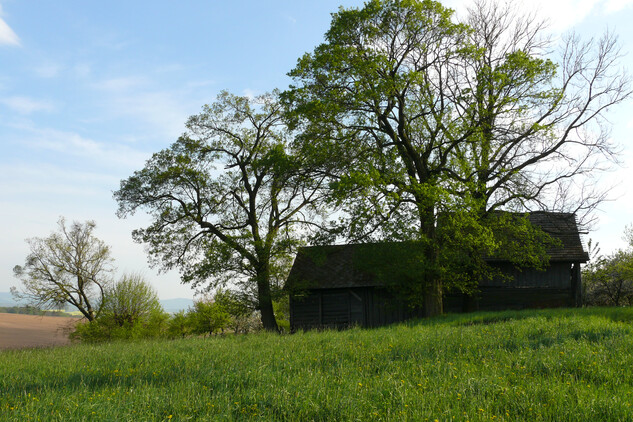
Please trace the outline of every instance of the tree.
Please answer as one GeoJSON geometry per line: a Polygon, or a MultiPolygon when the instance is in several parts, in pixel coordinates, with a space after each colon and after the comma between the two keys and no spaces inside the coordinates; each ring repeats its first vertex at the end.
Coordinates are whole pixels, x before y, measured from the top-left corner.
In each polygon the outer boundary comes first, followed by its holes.
{"type": "MultiPolygon", "coordinates": [[[[461,183],[460,188],[481,200],[485,212],[497,209],[534,210],[551,210],[579,213],[582,220],[590,218],[589,214],[605,197],[605,191],[592,185],[596,171],[616,160],[617,149],[610,139],[606,113],[609,108],[627,99],[631,94],[630,78],[616,66],[621,53],[615,35],[607,32],[599,39],[582,40],[574,34],[564,37],[558,54],[552,41],[544,34],[545,24],[532,15],[517,15],[511,4],[500,5],[490,0],[476,0],[470,9],[465,22],[471,29],[468,33],[468,44],[478,47],[462,62],[462,67],[456,74],[454,88],[442,94],[453,107],[459,135],[468,133],[467,139],[455,148],[456,172],[451,175],[461,183]]],[[[439,86],[435,86],[436,92],[447,91],[439,86]]]]}
{"type": "Polygon", "coordinates": [[[191,331],[190,322],[185,311],[182,310],[172,315],[173,316],[168,320],[167,327],[167,335],[171,338],[185,338],[191,331]]]}
{"type": "Polygon", "coordinates": [[[585,289],[585,294],[586,302],[591,305],[608,306],[614,306],[633,305],[633,252],[619,250],[606,257],[601,257],[587,266],[583,271],[583,278],[585,289]]]}
{"type": "Polygon", "coordinates": [[[625,227],[623,239],[628,243],[629,247],[625,250],[618,250],[605,257],[600,254],[599,244],[593,244],[592,240],[588,240],[588,248],[591,262],[585,266],[582,271],[584,302],[589,305],[606,306],[614,306],[633,305],[633,226],[629,225],[625,227]]]}
{"type": "Polygon", "coordinates": [[[188,312],[188,318],[192,333],[197,334],[207,334],[212,335],[218,331],[222,331],[229,326],[231,317],[226,309],[220,304],[209,298],[204,298],[194,302],[194,308],[188,312]]]}
{"type": "Polygon", "coordinates": [[[149,283],[145,281],[142,275],[138,274],[132,274],[130,275],[125,275],[118,281],[112,285],[106,288],[104,303],[102,309],[102,316],[111,319],[112,323],[119,327],[127,326],[131,327],[138,324],[147,324],[152,318],[158,314],[164,314],[164,310],[161,304],[157,293],[149,283]]]}
{"type": "Polygon", "coordinates": [[[164,310],[154,289],[140,274],[122,275],[118,281],[106,287],[101,312],[95,319],[85,324],[78,324],[71,336],[82,341],[95,342],[117,339],[146,338],[153,338],[163,336],[167,330],[168,315],[164,310]]]}
{"type": "Polygon", "coordinates": [[[299,155],[292,154],[288,140],[290,136],[282,120],[282,111],[275,93],[251,99],[222,92],[214,104],[205,106],[202,113],[191,117],[187,123],[188,133],[182,136],[170,147],[153,155],[144,168],[122,182],[119,190],[113,194],[119,205],[118,216],[123,217],[140,209],[148,210],[154,222],[146,228],[133,231],[134,240],[148,244],[151,261],[163,269],[180,268],[183,281],[195,287],[209,283],[210,288],[221,287],[230,282],[253,294],[256,307],[260,312],[263,325],[267,330],[277,330],[272,301],[285,277],[293,248],[300,242],[299,224],[316,221],[317,204],[323,188],[324,178],[306,177],[310,170],[310,164],[299,155]]]}
{"type": "Polygon", "coordinates": [[[387,238],[395,240],[414,240],[421,243],[426,271],[423,281],[424,306],[428,316],[442,312],[441,285],[439,274],[436,224],[437,206],[448,193],[442,181],[452,150],[462,140],[450,138],[444,128],[451,125],[448,109],[431,117],[429,110],[435,101],[425,80],[431,77],[434,64],[448,66],[462,55],[461,42],[468,28],[451,22],[451,11],[434,2],[395,1],[387,2],[371,1],[361,10],[340,10],[333,18],[325,43],[317,47],[313,54],[306,54],[290,74],[299,83],[285,95],[297,115],[306,119],[303,139],[320,141],[328,148],[343,144],[348,153],[335,186],[350,215],[348,237],[355,239],[387,238]]]}
{"type": "Polygon", "coordinates": [[[26,300],[35,307],[52,309],[70,305],[80,311],[85,318],[91,321],[100,315],[106,289],[110,283],[110,275],[113,270],[110,248],[92,234],[96,226],[95,221],[88,221],[84,223],[74,222],[67,228],[64,217],[58,220],[59,230],[44,238],[32,238],[27,240],[30,250],[24,266],[14,266],[14,273],[23,283],[22,289],[12,288],[12,292],[17,298],[26,300]]]}
{"type": "MultiPolygon", "coordinates": [[[[333,183],[335,198],[345,205],[349,216],[347,237],[354,239],[386,238],[393,240],[412,240],[421,244],[426,271],[422,281],[426,315],[442,313],[442,290],[447,287],[466,290],[474,278],[458,276],[464,270],[487,277],[483,256],[505,251],[503,245],[520,233],[543,238],[526,221],[515,231],[514,218],[499,218],[498,210],[524,211],[550,203],[559,210],[565,207],[566,181],[575,181],[594,165],[593,156],[612,152],[603,132],[596,137],[582,136],[581,131],[595,122],[600,129],[606,109],[631,95],[627,78],[613,68],[619,52],[612,36],[598,43],[595,55],[591,55],[593,44],[581,44],[574,38],[569,39],[560,66],[545,57],[548,45],[538,40],[542,26],[510,15],[509,10],[484,2],[476,3],[465,24],[455,22],[451,11],[432,1],[400,0],[385,1],[373,0],[360,9],[342,9],[334,15],[324,44],[302,57],[291,74],[296,84],[283,95],[304,135],[298,139],[319,144],[318,153],[346,151],[333,183]],[[456,272],[451,270],[457,254],[464,263],[456,272]],[[552,198],[551,186],[558,186],[562,195],[552,198]],[[443,278],[454,285],[442,286],[443,278]]],[[[518,260],[527,255],[527,262],[546,263],[543,244],[512,254],[518,260]]]]}
{"type": "MultiPolygon", "coordinates": [[[[247,333],[258,323],[258,319],[247,297],[234,291],[228,290],[218,290],[213,297],[213,302],[226,312],[229,316],[229,321],[226,327],[237,333],[247,333]]],[[[280,321],[275,308],[276,300],[272,304],[275,311],[275,318],[279,326],[280,321]]]]}

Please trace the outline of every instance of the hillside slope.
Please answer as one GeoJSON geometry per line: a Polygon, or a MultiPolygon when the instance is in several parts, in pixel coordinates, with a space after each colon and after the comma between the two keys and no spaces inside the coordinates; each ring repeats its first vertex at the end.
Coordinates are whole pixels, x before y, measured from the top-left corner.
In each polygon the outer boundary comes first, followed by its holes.
{"type": "Polygon", "coordinates": [[[254,335],[73,346],[43,350],[2,352],[0,361],[0,419],[5,420],[285,420],[345,421],[350,420],[411,421],[482,420],[633,421],[633,309],[618,308],[614,309],[569,309],[456,315],[377,329],[313,332],[282,336],[264,333],[254,335]]]}

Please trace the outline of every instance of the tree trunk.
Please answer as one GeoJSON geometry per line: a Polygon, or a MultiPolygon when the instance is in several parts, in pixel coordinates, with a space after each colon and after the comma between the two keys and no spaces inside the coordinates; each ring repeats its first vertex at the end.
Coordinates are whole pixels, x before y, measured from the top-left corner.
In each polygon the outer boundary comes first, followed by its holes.
{"type": "Polygon", "coordinates": [[[259,307],[263,328],[268,331],[279,331],[279,329],[274,314],[272,300],[269,277],[269,272],[267,266],[265,266],[258,272],[257,279],[257,287],[259,307]]]}
{"type": "Polygon", "coordinates": [[[429,317],[441,315],[443,311],[442,284],[438,277],[434,277],[433,279],[428,280],[425,288],[424,307],[424,313],[425,317],[429,317]]]}
{"type": "MultiPolygon", "coordinates": [[[[430,271],[426,277],[424,289],[424,314],[426,318],[443,314],[443,287],[442,282],[436,271],[430,271]]],[[[427,248],[425,255],[430,267],[434,269],[437,265],[438,257],[437,248],[435,244],[436,238],[436,231],[435,210],[433,206],[428,206],[420,208],[421,230],[422,236],[430,240],[430,244],[427,248]]]]}

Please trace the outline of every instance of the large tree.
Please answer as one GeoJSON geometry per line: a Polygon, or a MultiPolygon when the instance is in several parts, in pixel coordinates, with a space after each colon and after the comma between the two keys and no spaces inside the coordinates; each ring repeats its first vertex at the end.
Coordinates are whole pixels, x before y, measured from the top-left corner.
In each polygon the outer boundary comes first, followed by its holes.
{"type": "Polygon", "coordinates": [[[253,295],[256,308],[260,311],[264,329],[277,330],[272,300],[284,280],[293,249],[300,240],[302,234],[297,225],[309,221],[316,221],[317,200],[323,187],[323,179],[306,176],[311,166],[290,150],[288,131],[282,120],[282,111],[275,94],[264,95],[251,99],[223,92],[213,104],[205,106],[202,113],[191,117],[187,123],[188,132],[168,148],[153,155],[144,168],[122,182],[119,190],[113,194],[119,205],[119,216],[123,217],[140,209],[146,210],[154,220],[150,226],[133,231],[134,240],[148,244],[150,258],[164,269],[180,268],[183,282],[199,286],[220,287],[230,283],[253,295]]]}
{"type": "Polygon", "coordinates": [[[14,274],[23,282],[22,289],[12,288],[12,294],[36,307],[52,309],[69,305],[79,310],[86,319],[92,321],[99,315],[104,301],[104,293],[111,282],[111,274],[114,270],[109,246],[92,234],[96,226],[92,220],[84,223],[74,222],[67,228],[64,218],[58,221],[59,230],[48,237],[27,239],[30,249],[24,266],[14,266],[14,274]]]}
{"type": "MultiPolygon", "coordinates": [[[[500,209],[565,211],[578,213],[584,221],[605,196],[605,191],[593,186],[595,173],[616,160],[617,147],[612,143],[606,113],[609,108],[627,99],[631,94],[630,78],[617,65],[621,53],[614,34],[606,33],[598,39],[582,40],[573,34],[565,36],[557,46],[546,33],[544,23],[532,15],[518,15],[510,4],[501,5],[491,0],[475,0],[464,21],[469,25],[468,42],[477,48],[464,61],[458,75],[455,89],[445,95],[454,108],[454,115],[462,132],[471,132],[467,140],[456,149],[457,162],[455,178],[463,183],[461,187],[481,199],[486,211],[500,209]]],[[[442,92],[443,87],[435,85],[434,90],[442,92]]]]}
{"type": "Polygon", "coordinates": [[[435,2],[387,2],[371,1],[362,9],[341,10],[334,15],[325,43],[300,59],[296,68],[290,73],[297,84],[285,96],[297,114],[304,118],[303,138],[309,142],[317,139],[327,148],[343,145],[348,152],[347,166],[341,169],[336,188],[350,215],[348,236],[354,239],[390,238],[396,240],[416,240],[421,242],[427,270],[423,282],[425,305],[428,314],[441,313],[441,285],[439,277],[436,223],[437,205],[447,193],[441,182],[451,151],[460,140],[449,138],[443,127],[451,125],[449,104],[444,111],[437,109],[437,120],[427,118],[436,99],[431,96],[426,81],[435,67],[449,66],[463,55],[462,44],[467,28],[451,22],[451,12],[435,2]]]}
{"type": "MultiPolygon", "coordinates": [[[[612,152],[605,136],[580,136],[594,122],[599,125],[606,109],[629,96],[628,81],[613,67],[619,53],[611,37],[597,43],[595,54],[591,43],[581,45],[573,38],[568,41],[560,66],[545,57],[549,45],[539,39],[542,28],[529,19],[513,18],[506,10],[487,3],[476,3],[465,23],[457,23],[451,11],[435,1],[397,0],[385,1],[373,0],[360,9],[342,9],[334,15],[325,43],[300,59],[291,74],[295,85],[284,95],[301,125],[304,141],[321,145],[323,149],[346,150],[346,159],[336,175],[335,192],[349,213],[348,238],[416,239],[423,247],[427,270],[422,281],[426,315],[442,313],[442,279],[449,280],[447,268],[455,260],[466,262],[459,272],[481,273],[484,255],[505,250],[497,234],[511,231],[510,240],[523,231],[531,237],[538,236],[525,220],[515,231],[517,217],[500,218],[496,210],[528,210],[530,205],[549,203],[551,186],[559,186],[587,172],[595,155],[612,152]]],[[[543,246],[517,253],[513,257],[528,256],[528,262],[543,263],[539,256],[544,250],[543,246]]],[[[452,277],[458,288],[467,287],[468,277],[452,277]]]]}

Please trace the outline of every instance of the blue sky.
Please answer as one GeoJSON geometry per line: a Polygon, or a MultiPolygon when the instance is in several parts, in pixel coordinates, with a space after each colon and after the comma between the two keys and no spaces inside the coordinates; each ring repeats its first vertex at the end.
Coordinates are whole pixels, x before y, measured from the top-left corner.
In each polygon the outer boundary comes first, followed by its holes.
{"type": "MultiPolygon", "coordinates": [[[[0,235],[0,292],[19,282],[12,276],[13,265],[22,264],[28,252],[24,238],[49,235],[61,215],[70,220],[96,220],[96,235],[111,245],[120,272],[142,271],[154,285],[162,298],[193,297],[190,287],[179,283],[177,272],[160,275],[147,267],[142,245],[132,243],[130,232],[148,221],[142,214],[123,220],[116,219],[112,192],[122,180],[141,167],[150,154],[166,147],[178,137],[188,116],[199,112],[203,104],[212,102],[222,89],[246,96],[288,86],[287,74],[300,56],[320,43],[338,6],[360,6],[362,1],[325,0],[313,1],[244,1],[222,2],[198,1],[120,1],[100,2],[39,0],[35,1],[0,0],[0,235]]],[[[633,0],[569,0],[553,2],[542,1],[538,9],[555,35],[573,28],[584,37],[597,36],[608,28],[619,34],[623,49],[629,53],[621,64],[633,70],[633,0]]],[[[630,133],[633,128],[633,103],[628,103],[610,113],[614,140],[624,147],[621,167],[603,177],[605,186],[621,183],[611,192],[615,201],[602,205],[599,224],[589,236],[600,242],[604,253],[625,246],[620,236],[626,224],[633,223],[633,194],[628,187],[633,178],[630,133]]],[[[444,3],[460,12],[468,2],[456,0],[444,3]]]]}

